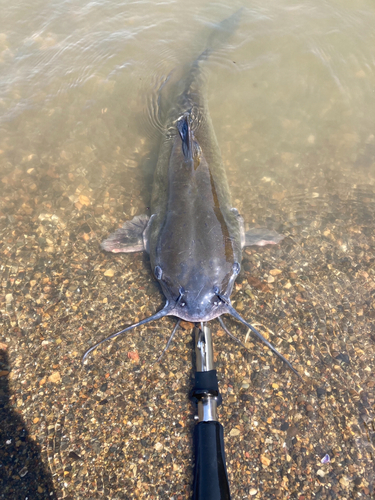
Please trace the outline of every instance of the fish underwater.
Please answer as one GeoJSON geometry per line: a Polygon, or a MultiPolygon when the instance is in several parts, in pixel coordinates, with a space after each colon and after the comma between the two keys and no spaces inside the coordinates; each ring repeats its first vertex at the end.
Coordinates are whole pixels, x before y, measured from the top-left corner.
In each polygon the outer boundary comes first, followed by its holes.
{"type": "Polygon", "coordinates": [[[223,163],[208,108],[207,89],[207,71],[205,63],[210,54],[224,45],[234,31],[239,21],[240,12],[236,12],[213,30],[205,49],[175,85],[175,96],[167,114],[164,132],[155,171],[151,202],[151,215],[137,215],[104,240],[101,246],[105,251],[117,253],[147,251],[150,257],[151,268],[166,298],[165,306],[153,315],[105,338],[86,351],[82,361],[99,345],[139,326],[166,316],[175,316],[179,319],[163,352],[167,349],[179,325],[180,320],[203,323],[218,318],[225,331],[243,345],[228,330],[220,316],[227,313],[245,325],[299,376],[289,361],[283,356],[249,323],[232,307],[230,298],[236,278],[240,272],[243,248],[247,246],[276,244],[282,240],[283,236],[270,229],[254,228],[245,231],[244,221],[237,209],[232,206],[229,188],[223,163]]]}

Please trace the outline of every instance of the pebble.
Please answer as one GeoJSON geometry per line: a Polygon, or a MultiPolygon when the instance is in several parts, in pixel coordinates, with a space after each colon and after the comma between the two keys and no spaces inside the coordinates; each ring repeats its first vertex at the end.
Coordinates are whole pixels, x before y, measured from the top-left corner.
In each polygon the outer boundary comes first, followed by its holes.
{"type": "Polygon", "coordinates": [[[113,269],[109,269],[104,272],[104,276],[109,277],[113,277],[115,274],[115,270],[113,269]]]}
{"type": "Polygon", "coordinates": [[[235,428],[231,429],[231,430],[229,434],[232,438],[233,437],[240,435],[240,433],[241,433],[239,429],[235,428]]]}
{"type": "Polygon", "coordinates": [[[275,268],[275,269],[270,270],[269,273],[270,274],[273,276],[276,276],[282,273],[282,270],[278,269],[275,268]]]}
{"type": "Polygon", "coordinates": [[[57,372],[53,372],[48,378],[48,381],[53,383],[57,383],[61,381],[61,377],[60,372],[56,371],[57,372]]]}

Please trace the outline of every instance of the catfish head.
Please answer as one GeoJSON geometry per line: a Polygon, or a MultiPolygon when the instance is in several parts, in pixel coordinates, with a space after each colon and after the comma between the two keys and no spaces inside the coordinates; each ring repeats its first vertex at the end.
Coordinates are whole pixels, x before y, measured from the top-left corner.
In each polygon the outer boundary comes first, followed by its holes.
{"type": "Polygon", "coordinates": [[[202,269],[196,269],[192,271],[182,269],[182,270],[177,280],[171,280],[166,269],[165,273],[160,265],[155,265],[154,272],[155,277],[158,281],[169,304],[173,306],[168,315],[172,315],[189,322],[194,322],[209,321],[229,312],[227,307],[233,289],[234,283],[240,271],[240,262],[235,262],[231,263],[225,262],[223,265],[211,266],[211,273],[207,273],[202,269]]]}

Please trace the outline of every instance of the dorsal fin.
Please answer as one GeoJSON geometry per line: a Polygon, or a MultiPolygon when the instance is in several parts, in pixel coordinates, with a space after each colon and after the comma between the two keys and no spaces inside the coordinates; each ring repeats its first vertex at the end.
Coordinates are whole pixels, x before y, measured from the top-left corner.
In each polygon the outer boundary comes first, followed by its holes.
{"type": "Polygon", "coordinates": [[[194,135],[192,130],[190,121],[189,114],[185,113],[177,123],[177,128],[182,141],[182,150],[186,163],[191,166],[195,169],[199,166],[200,160],[200,154],[201,150],[198,143],[194,139],[194,135]]]}
{"type": "Polygon", "coordinates": [[[186,161],[191,162],[193,158],[193,149],[194,145],[193,140],[193,135],[188,114],[184,114],[181,119],[177,122],[177,126],[182,142],[182,150],[186,161]]]}

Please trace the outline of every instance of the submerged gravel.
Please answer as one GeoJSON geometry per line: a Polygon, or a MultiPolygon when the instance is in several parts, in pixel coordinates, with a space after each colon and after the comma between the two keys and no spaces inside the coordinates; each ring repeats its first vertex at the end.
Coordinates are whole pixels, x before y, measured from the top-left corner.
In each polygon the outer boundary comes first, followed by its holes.
{"type": "MultiPolygon", "coordinates": [[[[87,150],[78,157],[64,148],[56,157],[43,157],[27,150],[16,164],[4,162],[0,179],[1,253],[1,439],[0,498],[9,499],[183,499],[189,498],[192,479],[192,438],[194,409],[188,397],[192,382],[192,325],[184,324],[161,363],[154,365],[173,327],[173,319],[163,319],[101,346],[82,368],[80,358],[86,349],[103,337],[158,310],[164,299],[150,271],[147,255],[108,255],[99,250],[99,242],[123,221],[145,211],[150,189],[142,171],[113,161],[111,168],[93,162],[93,153],[87,150]]],[[[248,222],[276,229],[286,236],[279,246],[245,250],[241,272],[232,297],[235,307],[249,320],[292,362],[303,378],[301,383],[279,360],[235,322],[226,320],[232,332],[247,343],[248,352],[236,344],[213,322],[214,349],[223,400],[219,418],[225,428],[227,463],[233,499],[371,499],[374,494],[374,410],[375,278],[374,257],[375,183],[373,158],[365,146],[354,170],[344,147],[352,148],[347,131],[319,151],[319,169],[310,134],[306,139],[306,150],[297,154],[284,151],[281,142],[260,162],[249,149],[248,160],[254,166],[251,178],[235,169],[236,155],[245,156],[248,129],[233,132],[241,151],[220,137],[235,204],[248,222]]],[[[261,132],[254,124],[251,134],[262,151],[261,132]]],[[[139,152],[144,146],[142,141],[135,146],[139,152]]]]}

